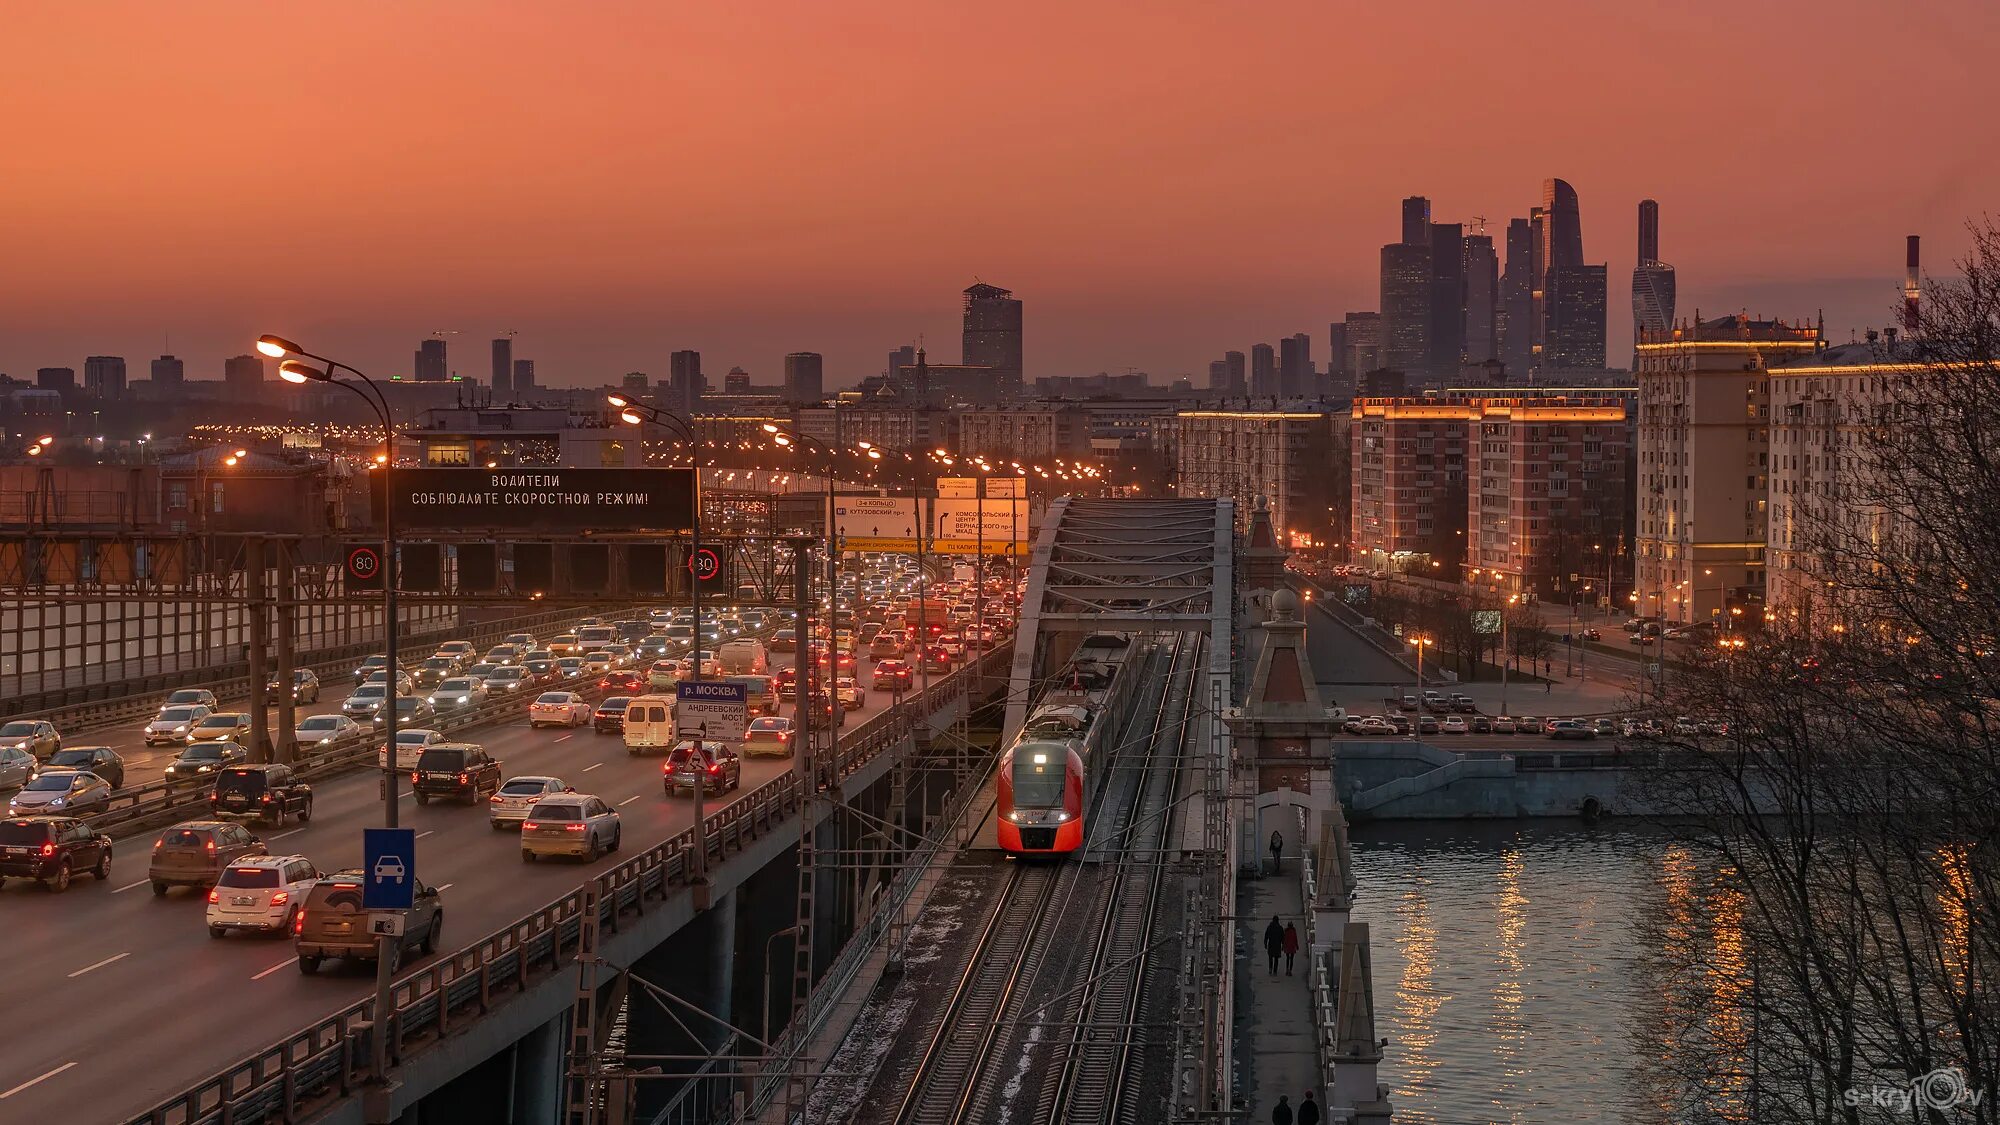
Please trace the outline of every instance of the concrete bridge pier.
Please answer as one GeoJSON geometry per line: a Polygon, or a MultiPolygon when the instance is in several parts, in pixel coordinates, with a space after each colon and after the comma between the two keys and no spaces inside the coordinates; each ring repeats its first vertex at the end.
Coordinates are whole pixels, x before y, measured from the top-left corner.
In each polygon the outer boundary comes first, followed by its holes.
{"type": "MultiPolygon", "coordinates": [[[[698,1070],[698,1060],[652,1060],[645,1056],[705,1056],[723,1047],[732,1034],[722,1021],[735,1022],[733,1007],[739,897],[735,890],[719,896],[710,908],[634,963],[629,970],[635,978],[628,989],[625,1050],[635,1071],[656,1068],[665,1075],[698,1070]],[[670,995],[662,995],[640,984],[641,980],[670,995]]],[[[667,1103],[681,1084],[667,1079],[652,1079],[636,1082],[636,1120],[647,1120],[667,1103]]]]}

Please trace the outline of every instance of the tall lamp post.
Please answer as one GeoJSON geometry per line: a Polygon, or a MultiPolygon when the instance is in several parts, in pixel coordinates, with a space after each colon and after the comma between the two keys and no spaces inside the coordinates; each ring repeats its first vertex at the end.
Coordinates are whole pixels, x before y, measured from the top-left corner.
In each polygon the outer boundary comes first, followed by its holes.
{"type": "Polygon", "coordinates": [[[1435,643],[1434,639],[1425,635],[1419,634],[1410,638],[1409,642],[1416,650],[1417,716],[1412,720],[1411,737],[1412,742],[1419,740],[1423,709],[1423,661],[1425,649],[1435,643]]]}
{"type": "Polygon", "coordinates": [[[376,413],[383,430],[384,454],[380,461],[383,486],[383,547],[381,565],[384,599],[386,675],[385,707],[384,826],[398,827],[399,776],[395,754],[398,730],[399,618],[394,494],[392,488],[396,437],[391,412],[379,386],[358,368],[306,351],[294,343],[279,336],[263,335],[255,345],[263,355],[281,359],[280,378],[295,384],[314,382],[337,384],[361,396],[376,413]],[[360,384],[335,377],[341,370],[350,373],[360,384]]]}

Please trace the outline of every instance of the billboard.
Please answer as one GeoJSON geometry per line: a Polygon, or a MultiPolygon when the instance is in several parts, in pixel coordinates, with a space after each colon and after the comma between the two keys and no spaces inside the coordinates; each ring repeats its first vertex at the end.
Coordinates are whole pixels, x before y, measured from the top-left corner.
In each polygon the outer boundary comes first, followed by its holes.
{"type": "MultiPolygon", "coordinates": [[[[398,469],[389,475],[394,514],[401,528],[415,530],[507,530],[527,532],[616,531],[684,532],[692,527],[695,499],[694,470],[674,468],[576,468],[548,467],[398,469]]],[[[375,474],[372,487],[378,519],[382,508],[383,474],[375,474]]]]}
{"type": "Polygon", "coordinates": [[[992,555],[1025,554],[1030,528],[1026,499],[996,498],[990,495],[983,501],[973,498],[940,498],[934,502],[930,523],[930,551],[941,554],[967,554],[982,553],[992,555]]]}
{"type": "Polygon", "coordinates": [[[850,551],[915,553],[920,519],[918,499],[909,497],[857,496],[837,496],[833,502],[833,518],[835,531],[842,549],[850,551]]]}
{"type": "Polygon", "coordinates": [[[1473,610],[1471,614],[1474,632],[1480,635],[1496,635],[1502,632],[1502,610],[1473,610]]]}

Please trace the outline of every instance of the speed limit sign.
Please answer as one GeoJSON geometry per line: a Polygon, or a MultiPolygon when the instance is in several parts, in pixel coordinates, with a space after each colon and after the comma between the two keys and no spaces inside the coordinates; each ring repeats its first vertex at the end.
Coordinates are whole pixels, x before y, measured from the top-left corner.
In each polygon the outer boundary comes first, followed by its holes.
{"type": "Polygon", "coordinates": [[[379,549],[372,546],[362,545],[351,548],[347,555],[345,564],[348,574],[358,581],[369,582],[379,579],[381,568],[381,555],[379,549]]]}
{"type": "Polygon", "coordinates": [[[705,548],[691,553],[686,566],[695,577],[704,580],[713,579],[720,571],[720,559],[714,551],[705,548]]]}

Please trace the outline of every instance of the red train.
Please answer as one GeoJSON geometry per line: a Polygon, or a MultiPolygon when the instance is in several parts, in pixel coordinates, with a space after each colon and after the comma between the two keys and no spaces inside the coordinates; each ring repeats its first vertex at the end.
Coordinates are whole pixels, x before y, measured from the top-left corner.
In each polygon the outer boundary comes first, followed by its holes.
{"type": "Polygon", "coordinates": [[[1028,718],[1012,746],[1000,758],[997,780],[997,835],[1000,848],[1014,855],[1065,855],[1081,849],[1085,837],[1086,805],[1100,777],[1104,753],[1098,752],[1103,713],[1121,706],[1129,688],[1118,674],[1130,643],[1123,634],[1097,634],[1085,640],[1064,675],[1064,687],[1050,692],[1028,718]]]}

